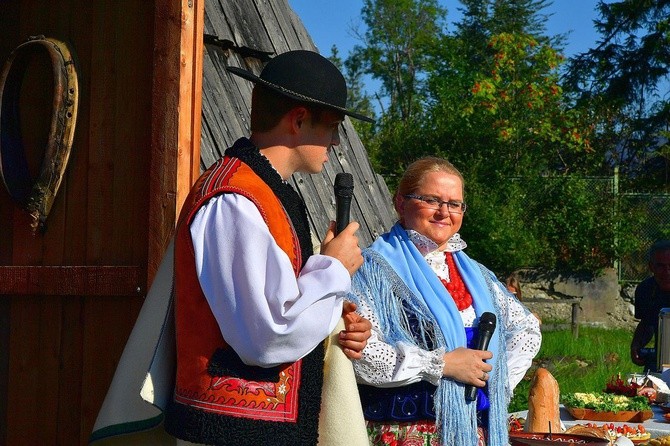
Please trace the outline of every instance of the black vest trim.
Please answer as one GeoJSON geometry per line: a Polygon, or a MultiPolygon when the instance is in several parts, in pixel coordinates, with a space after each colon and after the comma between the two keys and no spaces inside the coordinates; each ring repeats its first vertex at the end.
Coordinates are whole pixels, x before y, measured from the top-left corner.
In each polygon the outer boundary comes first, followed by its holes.
{"type": "Polygon", "coordinates": [[[168,433],[178,438],[192,442],[220,446],[256,446],[264,444],[271,444],[275,446],[316,445],[318,438],[318,422],[321,404],[321,396],[323,377],[324,344],[320,343],[310,354],[303,358],[303,371],[298,404],[299,404],[297,423],[274,422],[229,416],[222,416],[170,401],[169,406],[165,413],[165,426],[168,433]]]}
{"type": "Polygon", "coordinates": [[[207,367],[207,371],[210,376],[217,377],[221,377],[225,376],[239,378],[252,381],[260,381],[278,383],[280,380],[280,367],[273,367],[267,368],[255,366],[251,366],[244,364],[239,356],[233,349],[229,348],[218,348],[210,359],[207,367]]]}

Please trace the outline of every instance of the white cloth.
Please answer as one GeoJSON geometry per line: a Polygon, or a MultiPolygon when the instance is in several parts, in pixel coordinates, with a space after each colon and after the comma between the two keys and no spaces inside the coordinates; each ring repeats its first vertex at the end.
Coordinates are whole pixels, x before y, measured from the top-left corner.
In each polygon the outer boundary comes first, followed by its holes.
{"type": "MultiPolygon", "coordinates": [[[[363,358],[354,362],[358,382],[379,387],[396,387],[410,384],[423,380],[436,384],[441,377],[444,364],[444,350],[427,351],[412,345],[401,345],[397,348],[382,341],[383,337],[377,319],[368,306],[363,303],[358,310],[359,314],[370,321],[373,327],[371,336],[363,353],[363,358]]],[[[525,375],[540,347],[541,341],[541,334],[538,320],[499,282],[495,281],[496,287],[494,296],[501,311],[499,324],[503,324],[506,335],[508,374],[509,387],[513,390],[525,375]]],[[[449,280],[444,252],[436,251],[437,245],[414,231],[408,231],[410,238],[425,258],[433,271],[441,278],[449,280]]],[[[473,306],[461,311],[464,327],[472,327],[476,317],[473,306]]]]}
{"type": "Polygon", "coordinates": [[[338,324],[326,343],[324,362],[324,373],[321,409],[319,419],[319,431],[318,446],[368,446],[368,437],[362,407],[351,360],[344,353],[339,345],[339,332],[344,329],[344,322],[341,318],[338,324]]]}
{"type": "Polygon", "coordinates": [[[194,247],[197,271],[201,286],[225,339],[246,364],[267,367],[295,361],[305,356],[331,333],[341,316],[343,300],[351,285],[349,273],[339,261],[331,257],[317,254],[310,257],[296,280],[289,258],[272,237],[257,207],[247,198],[237,194],[223,194],[209,200],[195,215],[190,227],[194,247]]]}
{"type": "Polygon", "coordinates": [[[172,394],[175,356],[174,349],[174,321],[172,315],[173,254],[174,242],[171,241],[165,253],[125,347],[114,375],[113,379],[97,417],[89,442],[97,445],[122,446],[174,446],[177,441],[162,429],[162,412],[172,394]]]}

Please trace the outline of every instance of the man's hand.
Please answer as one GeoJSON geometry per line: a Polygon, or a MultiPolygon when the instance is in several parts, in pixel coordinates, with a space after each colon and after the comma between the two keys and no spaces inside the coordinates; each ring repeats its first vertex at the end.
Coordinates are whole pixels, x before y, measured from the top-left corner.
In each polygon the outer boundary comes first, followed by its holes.
{"type": "Polygon", "coordinates": [[[357,306],[353,302],[345,301],[343,307],[342,315],[345,325],[345,330],[341,331],[339,337],[339,342],[346,356],[352,359],[360,359],[362,356],[362,351],[367,344],[367,341],[371,335],[371,330],[372,326],[370,321],[355,313],[357,306]]]}
{"type": "Polygon", "coordinates": [[[653,325],[647,324],[643,318],[638,324],[634,332],[630,347],[631,361],[637,365],[644,366],[645,364],[645,358],[640,355],[640,350],[650,342],[654,334],[654,329],[653,325]]]}
{"type": "Polygon", "coordinates": [[[334,231],[336,225],[334,221],[331,221],[326,235],[321,244],[320,254],[327,255],[333,257],[339,260],[352,276],[363,263],[363,259],[355,232],[360,228],[358,222],[351,222],[342,232],[335,236],[334,231]]]}

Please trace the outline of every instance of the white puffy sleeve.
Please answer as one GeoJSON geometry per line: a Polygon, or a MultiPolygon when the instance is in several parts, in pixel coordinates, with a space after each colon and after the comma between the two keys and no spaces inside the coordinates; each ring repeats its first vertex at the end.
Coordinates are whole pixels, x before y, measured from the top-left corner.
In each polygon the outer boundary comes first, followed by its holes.
{"type": "Polygon", "coordinates": [[[322,255],[314,255],[309,258],[296,279],[289,257],[275,242],[255,205],[245,197],[237,194],[223,194],[209,200],[196,214],[190,226],[198,277],[203,291],[224,338],[246,364],[268,367],[298,360],[307,354],[331,333],[341,316],[343,300],[351,285],[350,274],[337,259],[322,255]]]}
{"type": "Polygon", "coordinates": [[[361,359],[353,361],[358,383],[372,385],[378,387],[398,387],[424,380],[437,385],[442,375],[445,350],[441,348],[436,350],[430,351],[405,343],[401,343],[396,346],[384,342],[378,319],[368,305],[359,296],[360,302],[357,312],[372,323],[371,336],[368,340],[361,359]]]}
{"type": "Polygon", "coordinates": [[[503,285],[493,276],[494,285],[494,294],[500,313],[500,317],[505,329],[509,386],[512,391],[522,379],[532,364],[533,359],[539,351],[542,338],[538,319],[513,295],[507,291],[503,285]]]}

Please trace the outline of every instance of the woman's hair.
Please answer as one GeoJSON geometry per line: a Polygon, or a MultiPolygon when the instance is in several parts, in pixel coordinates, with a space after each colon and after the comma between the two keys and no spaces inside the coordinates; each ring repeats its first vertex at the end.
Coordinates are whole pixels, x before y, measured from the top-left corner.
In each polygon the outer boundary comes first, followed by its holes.
{"type": "Polygon", "coordinates": [[[310,103],[295,100],[264,86],[256,84],[252,92],[250,127],[251,132],[266,132],[271,130],[279,123],[283,116],[292,109],[296,107],[302,106],[308,109],[312,115],[312,124],[319,123],[325,109],[310,103]]]}
{"type": "Polygon", "coordinates": [[[432,172],[443,172],[458,176],[464,186],[464,178],[458,169],[445,159],[431,156],[427,156],[419,159],[410,164],[398,183],[396,197],[401,196],[415,192],[426,174],[432,172]]]}
{"type": "Polygon", "coordinates": [[[511,274],[506,280],[506,284],[508,287],[512,287],[516,290],[515,295],[517,299],[521,299],[522,295],[521,289],[521,285],[517,275],[515,274],[511,274]]]}

